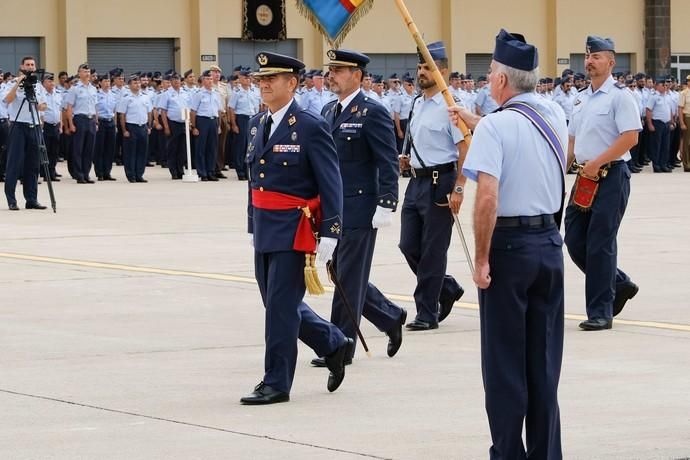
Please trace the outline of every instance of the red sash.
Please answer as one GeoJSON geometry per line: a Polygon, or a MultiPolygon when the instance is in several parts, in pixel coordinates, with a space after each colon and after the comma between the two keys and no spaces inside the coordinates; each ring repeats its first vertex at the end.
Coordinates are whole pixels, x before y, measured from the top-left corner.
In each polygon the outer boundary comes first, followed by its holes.
{"type": "Polygon", "coordinates": [[[295,251],[311,253],[315,252],[317,242],[315,233],[319,227],[321,222],[321,215],[320,200],[319,195],[311,199],[307,199],[277,192],[267,191],[261,191],[257,189],[252,189],[252,204],[255,208],[267,210],[286,210],[297,209],[303,212],[300,219],[294,239],[293,248],[295,251]]]}

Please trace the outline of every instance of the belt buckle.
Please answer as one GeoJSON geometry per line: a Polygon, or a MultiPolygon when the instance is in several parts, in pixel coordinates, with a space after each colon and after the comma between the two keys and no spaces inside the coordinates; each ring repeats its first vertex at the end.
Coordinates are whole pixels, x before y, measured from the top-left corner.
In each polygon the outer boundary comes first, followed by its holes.
{"type": "Polygon", "coordinates": [[[437,185],[438,177],[439,177],[439,173],[437,170],[433,170],[432,173],[432,183],[433,185],[437,185]]]}

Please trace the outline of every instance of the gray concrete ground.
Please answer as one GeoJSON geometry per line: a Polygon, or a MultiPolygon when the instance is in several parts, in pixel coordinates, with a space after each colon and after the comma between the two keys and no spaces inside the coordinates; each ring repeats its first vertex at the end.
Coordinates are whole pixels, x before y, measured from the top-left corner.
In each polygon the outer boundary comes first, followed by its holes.
{"type": "MultiPolygon", "coordinates": [[[[448,268],[469,291],[437,332],[407,333],[400,354],[391,360],[385,356],[386,337],[366,323],[363,329],[374,352],[371,360],[360,353],[339,390],[331,395],[326,389],[326,371],[309,367],[312,352],[301,346],[291,403],[267,407],[243,407],[237,401],[261,379],[263,363],[263,312],[252,274],[252,258],[245,231],[246,184],[232,179],[215,183],[188,184],[170,181],[165,169],[148,168],[149,184],[126,184],[120,167],[114,171],[119,181],[80,186],[69,180],[56,184],[59,212],[0,210],[0,459],[476,459],[487,458],[490,442],[483,404],[476,297],[460,244],[454,239],[448,268]]],[[[610,332],[581,333],[576,326],[584,311],[583,277],[569,261],[566,270],[566,344],[560,394],[565,458],[574,459],[673,459],[690,456],[690,304],[688,300],[690,205],[690,173],[634,175],[632,199],[619,238],[620,264],[642,288],[610,332]]],[[[413,278],[397,248],[399,224],[380,232],[372,280],[412,313],[413,278]]],[[[474,187],[470,186],[461,219],[471,239],[470,218],[474,187]]],[[[324,317],[329,317],[329,295],[307,300],[324,317]]],[[[39,199],[47,205],[47,194],[42,184],[39,199]]]]}

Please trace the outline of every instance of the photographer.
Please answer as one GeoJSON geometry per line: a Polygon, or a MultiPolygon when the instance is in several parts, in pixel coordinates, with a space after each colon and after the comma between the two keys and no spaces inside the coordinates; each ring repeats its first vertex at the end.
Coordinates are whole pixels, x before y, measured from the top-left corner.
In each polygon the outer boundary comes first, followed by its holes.
{"type": "Polygon", "coordinates": [[[39,165],[39,154],[35,126],[40,123],[37,112],[31,113],[29,101],[37,102],[37,110],[44,110],[46,106],[43,92],[36,75],[36,63],[34,57],[29,56],[22,58],[19,75],[11,85],[3,100],[9,107],[9,116],[13,124],[9,134],[7,160],[5,178],[5,193],[10,210],[19,210],[15,194],[16,183],[21,174],[23,190],[27,209],[47,209],[37,201],[39,165]]]}

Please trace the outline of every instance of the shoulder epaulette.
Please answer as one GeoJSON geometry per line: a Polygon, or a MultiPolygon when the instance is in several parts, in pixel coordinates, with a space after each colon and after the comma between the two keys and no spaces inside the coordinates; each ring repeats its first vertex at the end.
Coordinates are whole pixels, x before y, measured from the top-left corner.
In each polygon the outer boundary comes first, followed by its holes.
{"type": "Polygon", "coordinates": [[[626,88],[626,85],[622,83],[618,82],[614,83],[614,86],[620,89],[626,88]]]}

